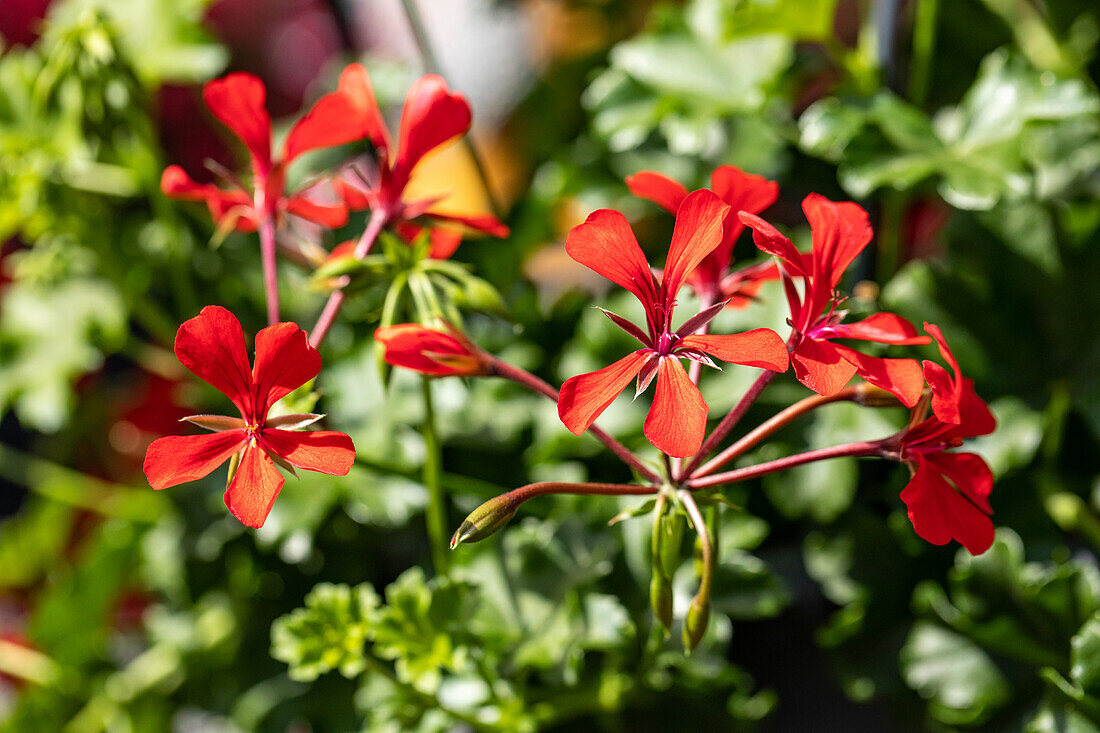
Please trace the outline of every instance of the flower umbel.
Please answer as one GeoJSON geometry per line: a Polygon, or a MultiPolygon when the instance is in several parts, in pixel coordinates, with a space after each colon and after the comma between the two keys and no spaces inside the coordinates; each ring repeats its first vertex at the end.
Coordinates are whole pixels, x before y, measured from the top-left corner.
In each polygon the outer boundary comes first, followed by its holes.
{"type": "Polygon", "coordinates": [[[633,293],[642,304],[646,315],[646,331],[617,315],[606,313],[614,322],[638,340],[644,347],[601,370],[569,378],[561,388],[558,407],[561,420],[574,434],[582,434],[635,377],[639,394],[655,380],[657,384],[653,403],[644,425],[645,435],[656,448],[673,457],[691,456],[701,448],[708,411],[698,387],[690,380],[679,360],[681,356],[713,366],[710,356],[729,362],[784,372],[788,365],[787,350],[780,336],[765,328],[734,335],[694,334],[725,306],[722,302],[688,320],[678,331],[672,331],[672,316],[678,290],[702,260],[724,241],[724,220],[730,210],[712,191],[700,190],[687,195],[679,207],[665,267],[658,283],[624,216],[613,210],[597,210],[567,235],[566,250],[573,259],[633,293]]]}
{"type": "Polygon", "coordinates": [[[321,418],[320,414],[291,415],[269,418],[267,413],[276,402],[317,375],[321,367],[321,356],[308,343],[307,334],[294,323],[277,323],[262,330],[256,335],[255,364],[250,370],[241,323],[228,311],[217,306],[206,306],[199,315],[181,324],[174,343],[177,357],[192,372],[224,393],[235,404],[241,416],[196,415],[184,419],[213,432],[203,435],[161,437],[149,446],[143,468],[152,487],[159,490],[205,477],[224,462],[237,455],[239,461],[228,482],[224,500],[231,513],[244,524],[256,528],[262,527],[285,481],[275,463],[293,472],[297,468],[335,475],[347,475],[354,461],[354,447],[348,435],[334,431],[297,431],[321,418]]]}

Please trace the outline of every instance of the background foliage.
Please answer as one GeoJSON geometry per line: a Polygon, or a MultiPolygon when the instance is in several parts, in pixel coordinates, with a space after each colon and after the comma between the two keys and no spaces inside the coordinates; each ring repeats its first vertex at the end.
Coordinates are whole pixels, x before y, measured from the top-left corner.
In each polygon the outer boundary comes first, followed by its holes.
{"type": "MultiPolygon", "coordinates": [[[[263,312],[258,249],[251,238],[233,234],[216,244],[204,212],[165,200],[157,186],[181,127],[207,125],[190,87],[240,62],[205,3],[56,0],[40,38],[0,55],[0,417],[0,728],[8,731],[639,730],[701,725],[716,729],[1100,731],[1100,259],[1100,12],[1093,2],[702,0],[648,6],[617,0],[550,3],[560,23],[599,30],[557,50],[495,137],[509,155],[489,155],[489,172],[510,164],[509,240],[465,243],[457,255],[503,294],[505,316],[471,313],[466,324],[481,344],[553,382],[609,362],[626,344],[574,283],[554,243],[590,209],[613,205],[633,218],[644,244],[667,241],[669,218],[627,194],[622,177],[647,167],[699,186],[723,162],[777,178],[783,195],[769,217],[797,228],[797,203],[809,190],[858,201],[871,211],[877,237],[850,284],[854,311],[876,302],[913,320],[940,323],[1001,425],[977,446],[995,470],[996,545],[980,558],[918,541],[897,498],[905,470],[846,459],[728,489],[741,512],[725,512],[711,633],[690,658],[655,629],[648,605],[648,528],[644,522],[605,523],[630,505],[583,497],[532,501],[498,537],[457,551],[452,578],[432,578],[424,539],[419,386],[402,373],[383,383],[369,335],[380,305],[368,290],[352,302],[326,345],[318,392],[329,422],[355,438],[358,466],[343,480],[308,473],[289,483],[261,532],[246,531],[223,511],[217,477],[154,494],[138,471],[146,442],[219,398],[184,372],[168,351],[176,325],[210,302],[228,306],[254,332],[263,312]]],[[[538,479],[628,481],[630,474],[590,440],[563,431],[551,405],[507,382],[444,380],[436,383],[452,522],[498,492],[538,479]]],[[[838,404],[787,430],[750,459],[885,434],[904,416],[838,404]]],[[[321,305],[307,271],[283,267],[285,310],[305,324],[321,305]]],[[[766,289],[760,304],[723,316],[729,328],[782,324],[782,298],[766,289]]],[[[417,71],[344,49],[371,62],[383,100],[396,103],[417,71]]],[[[734,368],[712,379],[706,393],[714,415],[733,404],[748,379],[734,368]]],[[[641,404],[622,404],[607,412],[607,429],[641,447],[641,404]]],[[[763,417],[802,393],[792,380],[771,389],[753,414],[763,417]]],[[[673,569],[678,614],[692,594],[691,562],[673,569]]],[[[214,133],[206,154],[231,164],[235,158],[214,133]]],[[[331,242],[357,235],[361,219],[331,242]]]]}

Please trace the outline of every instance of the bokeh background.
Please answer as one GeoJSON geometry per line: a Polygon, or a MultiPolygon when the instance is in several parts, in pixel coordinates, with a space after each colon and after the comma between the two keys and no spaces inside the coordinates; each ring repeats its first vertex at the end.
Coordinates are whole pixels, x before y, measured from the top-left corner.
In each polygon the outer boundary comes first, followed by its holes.
{"type": "MultiPolygon", "coordinates": [[[[1093,0],[496,0],[0,0],[0,730],[23,732],[528,730],[1003,731],[1100,731],[1100,95],[1100,9],[1093,0]],[[324,347],[320,410],[360,448],[352,476],[290,479],[262,531],[245,530],[221,506],[220,476],[154,494],[139,471],[145,447],[187,413],[222,410],[218,395],[186,373],[169,351],[177,325],[209,303],[229,307],[252,333],[264,324],[258,248],[250,236],[217,237],[203,210],[160,195],[160,170],[177,162],[200,180],[213,180],[206,159],[240,170],[243,154],[201,105],[201,83],[233,69],[261,75],[280,131],[325,90],[349,60],[365,62],[391,124],[412,79],[433,70],[469,97],[475,114],[472,136],[425,161],[414,182],[420,192],[447,192],[456,211],[497,211],[513,229],[508,240],[470,240],[455,255],[501,291],[502,305],[487,296],[466,325],[479,342],[554,382],[610,362],[630,346],[590,304],[633,312],[563,254],[564,233],[597,207],[619,207],[654,254],[670,233],[671,218],[627,194],[623,177],[650,168],[700,187],[715,166],[730,163],[781,182],[781,200],[765,215],[807,242],[798,202],[811,190],[869,209],[877,236],[846,283],[854,313],[881,307],[940,325],[1001,426],[975,445],[995,470],[996,546],[979,558],[917,540],[898,500],[905,469],[846,459],[732,487],[726,494],[744,510],[724,513],[711,635],[691,658],[654,632],[648,609],[647,520],[605,524],[623,508],[611,500],[562,498],[528,504],[504,533],[456,553],[456,580],[432,580],[423,525],[419,386],[401,374],[382,384],[370,336],[379,304],[369,291],[352,301],[324,347]]],[[[629,480],[629,473],[594,442],[565,432],[551,406],[509,384],[447,380],[437,384],[451,522],[498,492],[536,480],[629,480]]],[[[781,433],[746,460],[890,433],[906,416],[838,404],[781,433]]],[[[308,326],[323,302],[306,271],[284,265],[284,312],[308,326]]],[[[723,327],[783,326],[783,297],[767,288],[749,309],[723,315],[723,327]]],[[[732,405],[752,376],[730,368],[704,385],[713,415],[732,405]]],[[[638,448],[643,404],[622,400],[608,412],[607,428],[638,448]]],[[[805,391],[791,379],[772,387],[750,417],[764,418],[805,391]]],[[[679,613],[693,590],[689,542],[676,584],[679,613]]],[[[317,155],[293,174],[299,181],[355,150],[317,155]]],[[[301,232],[328,248],[362,230],[357,218],[341,233],[301,232]]],[[[747,237],[736,256],[755,258],[747,237]]]]}

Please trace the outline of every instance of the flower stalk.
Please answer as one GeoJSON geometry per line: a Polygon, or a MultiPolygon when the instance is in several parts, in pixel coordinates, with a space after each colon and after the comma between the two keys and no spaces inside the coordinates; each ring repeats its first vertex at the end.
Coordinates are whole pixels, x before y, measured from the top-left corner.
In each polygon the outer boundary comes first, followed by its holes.
{"type": "Polygon", "coordinates": [[[441,479],[442,473],[442,463],[441,446],[436,427],[430,378],[425,377],[421,379],[424,410],[424,419],[422,430],[425,446],[425,457],[422,474],[423,482],[428,491],[429,500],[426,512],[426,521],[433,564],[438,575],[445,575],[449,572],[450,558],[446,551],[448,545],[447,534],[446,508],[441,479]]]}

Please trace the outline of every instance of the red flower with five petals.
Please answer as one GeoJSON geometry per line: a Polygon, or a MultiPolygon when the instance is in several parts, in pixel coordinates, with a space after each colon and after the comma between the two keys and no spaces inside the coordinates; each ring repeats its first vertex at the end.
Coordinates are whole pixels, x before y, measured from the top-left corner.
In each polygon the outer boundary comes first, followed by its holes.
{"type": "Polygon", "coordinates": [[[656,379],[656,395],[643,427],[646,436],[655,447],[672,457],[687,457],[699,451],[705,430],[708,408],[696,385],[688,377],[678,358],[685,357],[713,365],[707,355],[724,361],[783,372],[788,366],[788,353],[782,338],[767,328],[731,335],[703,335],[694,333],[717,314],[725,304],[721,302],[690,319],[678,331],[672,331],[672,317],[677,291],[702,260],[723,242],[724,220],[731,210],[712,191],[702,190],[689,194],[679,207],[665,268],[658,283],[625,218],[618,211],[597,210],[567,235],[566,251],[576,261],[633,293],[646,309],[646,332],[616,314],[604,313],[645,346],[602,370],[569,378],[561,388],[558,407],[561,420],[574,434],[582,434],[636,376],[638,394],[656,379]]]}
{"type": "Polygon", "coordinates": [[[261,330],[256,337],[256,365],[250,369],[241,324],[227,309],[210,305],[180,326],[175,341],[175,354],[186,367],[229,397],[241,414],[241,418],[201,414],[184,419],[214,432],[202,435],[162,437],[150,444],[142,467],[152,487],[157,490],[202,478],[236,454],[240,461],[229,482],[223,499],[232,514],[245,525],[256,528],[262,527],[285,481],[274,463],[294,472],[294,467],[334,475],[347,475],[354,461],[354,445],[345,433],[330,431],[295,431],[319,419],[321,415],[287,415],[268,419],[269,409],[280,399],[314,377],[321,370],[321,355],[309,345],[307,334],[294,323],[278,323],[261,330]]]}
{"type": "Polygon", "coordinates": [[[803,200],[803,209],[812,228],[812,253],[802,254],[773,226],[751,213],[741,212],[740,219],[754,230],[754,241],[760,250],[776,256],[784,263],[783,281],[791,312],[791,323],[795,333],[795,346],[790,355],[797,379],[817,393],[828,397],[839,391],[857,374],[870,383],[892,393],[908,407],[916,405],[924,386],[924,377],[916,360],[872,357],[845,346],[832,343],[833,339],[855,339],[895,345],[929,344],[929,337],[919,335],[910,322],[892,313],[877,313],[861,321],[849,324],[842,323],[845,313],[836,309],[843,300],[836,292],[836,287],[846,269],[871,240],[872,232],[866,211],[853,202],[834,202],[817,194],[810,194],[803,200]],[[800,298],[791,275],[801,277],[806,285],[800,298]]]}
{"type": "Polygon", "coordinates": [[[359,181],[346,177],[334,179],[334,186],[350,210],[370,210],[381,213],[388,225],[423,218],[458,225],[497,237],[508,237],[509,229],[492,215],[464,216],[440,212],[432,208],[441,200],[437,198],[408,202],[402,198],[417,163],[428,153],[469,130],[472,118],[469,104],[461,94],[451,92],[441,77],[430,74],[418,79],[408,91],[403,108],[396,152],[376,101],[367,81],[367,103],[364,108],[368,118],[369,138],[375,149],[377,166],[373,170],[359,171],[359,181]]]}
{"type": "Polygon", "coordinates": [[[313,149],[337,146],[368,137],[372,132],[369,108],[374,102],[366,70],[359,64],[348,65],[341,75],[337,91],[324,96],[294,125],[286,139],[279,159],[273,159],[271,147],[271,119],[265,107],[266,91],[262,81],[252,74],[239,72],[208,82],[203,89],[207,108],[246,146],[250,157],[253,179],[252,191],[241,185],[227,191],[211,184],[198,184],[178,165],[168,166],[162,175],[161,188],[167,196],[184,200],[205,201],[217,225],[230,224],[239,231],[254,232],[262,220],[289,213],[331,228],[342,226],[347,220],[347,210],[344,204],[327,204],[314,201],[304,191],[287,196],[284,192],[286,167],[299,156],[313,149]]]}
{"type": "MultiPolygon", "coordinates": [[[[773,263],[760,264],[730,272],[733,250],[746,225],[735,215],[742,210],[757,215],[773,204],[779,196],[778,184],[763,177],[746,173],[731,165],[723,165],[713,171],[711,177],[711,189],[722,201],[730,206],[734,215],[727,216],[722,242],[699,265],[689,276],[688,282],[699,295],[712,303],[722,299],[728,301],[729,307],[742,308],[751,303],[765,282],[778,278],[778,270],[773,263]]],[[[661,174],[650,171],[642,171],[626,179],[627,186],[634,195],[649,200],[674,215],[689,192],[683,185],[661,174]]]]}
{"type": "Polygon", "coordinates": [[[924,323],[925,330],[937,341],[941,355],[954,371],[952,376],[940,365],[930,361],[924,361],[924,373],[931,390],[931,415],[902,432],[897,439],[897,456],[912,469],[913,476],[900,495],[908,510],[908,515],[917,534],[932,544],[943,545],[956,538],[972,555],[982,554],[995,539],[989,500],[993,482],[992,472],[978,454],[947,452],[968,438],[989,434],[995,429],[996,422],[988,407],[975,392],[972,381],[964,377],[938,326],[924,323]]]}

